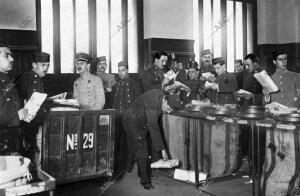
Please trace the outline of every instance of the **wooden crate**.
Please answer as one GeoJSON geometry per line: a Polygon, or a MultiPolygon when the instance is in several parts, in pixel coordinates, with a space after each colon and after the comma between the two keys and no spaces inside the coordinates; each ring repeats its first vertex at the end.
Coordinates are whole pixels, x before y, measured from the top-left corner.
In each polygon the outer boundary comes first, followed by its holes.
{"type": "Polygon", "coordinates": [[[4,189],[0,189],[0,196],[12,196],[25,195],[49,191],[49,195],[53,195],[53,191],[55,188],[55,179],[45,172],[41,170],[38,170],[38,175],[39,181],[19,186],[9,187],[4,189]]]}
{"type": "Polygon", "coordinates": [[[115,114],[114,110],[101,110],[97,111],[62,111],[50,112],[44,123],[43,129],[42,154],[42,168],[57,180],[57,184],[61,184],[86,179],[103,176],[111,176],[113,172],[114,146],[114,136],[115,114]]]}

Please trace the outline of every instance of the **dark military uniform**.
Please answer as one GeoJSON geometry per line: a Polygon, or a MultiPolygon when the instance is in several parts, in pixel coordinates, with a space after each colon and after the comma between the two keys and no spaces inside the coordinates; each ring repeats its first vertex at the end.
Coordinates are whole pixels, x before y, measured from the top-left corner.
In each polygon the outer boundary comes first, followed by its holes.
{"type": "Polygon", "coordinates": [[[18,79],[17,86],[16,86],[18,90],[19,96],[21,100],[21,101],[28,100],[29,100],[33,92],[38,92],[43,93],[44,91],[43,84],[42,80],[37,73],[32,70],[30,71],[25,73],[18,79]]]}
{"type": "Polygon", "coordinates": [[[204,83],[206,82],[196,79],[198,80],[187,80],[184,84],[190,88],[191,90],[191,91],[188,97],[186,92],[182,93],[182,95],[181,97],[183,101],[185,104],[191,102],[191,100],[203,99],[204,97],[204,93],[200,93],[200,91],[204,92],[204,83]]]}
{"type": "Polygon", "coordinates": [[[145,92],[154,89],[162,89],[162,82],[164,78],[164,72],[158,68],[153,66],[148,69],[142,74],[142,81],[143,91],[145,92]]]}
{"type": "Polygon", "coordinates": [[[295,107],[300,108],[300,96],[297,91],[300,91],[300,75],[299,73],[291,72],[287,70],[283,70],[277,69],[275,73],[271,76],[274,81],[279,88],[279,92],[269,94],[271,95],[271,102],[277,102],[281,104],[285,105],[289,107],[295,107]]]}
{"type": "MultiPolygon", "coordinates": [[[[46,110],[44,108],[45,105],[41,107],[41,108],[38,112],[33,120],[29,123],[24,122],[23,124],[23,128],[25,132],[26,151],[26,155],[32,159],[33,162],[34,160],[35,153],[39,151],[39,147],[37,145],[37,136],[39,129],[40,126],[42,126],[45,115],[46,110]]],[[[21,104],[24,104],[24,100],[28,101],[34,92],[44,93],[43,83],[41,78],[40,77],[35,71],[31,70],[31,71],[25,73],[18,79],[16,88],[17,87],[19,95],[21,100],[21,104]]]]}
{"type": "Polygon", "coordinates": [[[116,109],[115,138],[115,169],[122,169],[122,163],[126,162],[126,153],[127,155],[126,148],[126,141],[126,137],[124,129],[122,125],[122,115],[124,112],[128,107],[136,98],[138,96],[141,94],[141,90],[138,84],[132,79],[128,76],[128,77],[118,80],[113,89],[113,109],[116,109]]]}
{"type": "Polygon", "coordinates": [[[219,91],[209,89],[207,95],[211,102],[212,103],[221,104],[232,104],[236,103],[234,96],[234,91],[236,91],[238,87],[237,84],[237,82],[235,76],[227,72],[226,72],[219,76],[217,76],[215,83],[217,83],[219,88],[219,91]]]}
{"type": "Polygon", "coordinates": [[[21,109],[20,101],[18,95],[17,91],[14,86],[14,84],[8,77],[6,73],[0,72],[0,135],[1,133],[0,142],[0,154],[3,155],[8,154],[11,152],[18,152],[21,145],[20,138],[15,136],[20,136],[19,122],[18,110],[21,109]],[[13,135],[14,132],[18,135],[13,135]]]}
{"type": "Polygon", "coordinates": [[[262,70],[258,69],[253,73],[248,72],[250,71],[244,70],[241,73],[241,89],[245,90],[254,94],[254,99],[246,100],[245,98],[241,98],[240,103],[242,106],[255,105],[261,106],[262,104],[263,95],[262,92],[262,87],[260,83],[255,79],[254,74],[259,72],[262,70]]]}

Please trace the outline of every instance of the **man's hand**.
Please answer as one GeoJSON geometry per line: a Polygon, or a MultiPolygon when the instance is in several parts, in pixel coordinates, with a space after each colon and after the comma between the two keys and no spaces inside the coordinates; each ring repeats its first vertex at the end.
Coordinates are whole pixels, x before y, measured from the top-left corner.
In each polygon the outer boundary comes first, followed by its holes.
{"type": "Polygon", "coordinates": [[[211,85],[211,89],[216,90],[218,90],[218,84],[214,83],[211,85]]]}
{"type": "Polygon", "coordinates": [[[162,150],[162,156],[164,161],[167,161],[168,160],[168,156],[166,150],[164,150],[166,149],[162,150]]]}
{"type": "Polygon", "coordinates": [[[213,76],[209,76],[208,79],[210,82],[215,82],[216,78],[213,76]]]}
{"type": "Polygon", "coordinates": [[[28,114],[28,109],[27,108],[23,108],[18,111],[18,115],[20,120],[24,120],[28,114]]]}

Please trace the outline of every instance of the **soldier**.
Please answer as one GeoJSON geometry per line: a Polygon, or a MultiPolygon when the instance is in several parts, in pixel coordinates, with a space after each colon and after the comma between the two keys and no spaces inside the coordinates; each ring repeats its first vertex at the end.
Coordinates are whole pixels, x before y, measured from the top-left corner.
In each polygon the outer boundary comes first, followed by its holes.
{"type": "Polygon", "coordinates": [[[75,62],[75,66],[77,71],[80,75],[80,77],[74,82],[73,93],[73,97],[78,100],[81,109],[86,110],[101,110],[103,107],[105,103],[105,98],[102,80],[101,79],[100,77],[93,75],[89,73],[91,59],[90,55],[89,55],[85,53],[77,53],[75,57],[76,58],[75,62]]]}
{"type": "Polygon", "coordinates": [[[148,69],[143,73],[141,78],[142,78],[143,91],[145,92],[152,89],[162,89],[162,82],[164,78],[164,72],[163,70],[166,65],[167,59],[167,55],[165,52],[161,51],[154,54],[154,62],[153,66],[148,69]]]}
{"type": "Polygon", "coordinates": [[[124,141],[125,137],[124,133],[125,133],[124,129],[122,125],[122,115],[129,105],[135,100],[137,96],[141,94],[141,90],[139,84],[137,84],[134,80],[129,77],[128,70],[128,64],[122,61],[118,63],[119,78],[120,78],[115,85],[113,89],[113,109],[116,109],[116,121],[115,125],[116,127],[115,132],[116,130],[115,137],[115,167],[116,169],[120,169],[121,164],[122,158],[124,148],[122,144],[126,142],[122,142],[120,141],[124,141]]]}
{"type": "Polygon", "coordinates": [[[100,76],[101,80],[102,80],[105,92],[110,92],[112,91],[112,87],[114,86],[116,82],[115,77],[113,74],[105,73],[107,67],[107,63],[106,58],[105,56],[101,56],[97,58],[96,57],[97,66],[97,70],[96,75],[100,76]]]}
{"type": "MultiPolygon", "coordinates": [[[[42,79],[47,73],[49,66],[50,55],[48,53],[40,52],[36,52],[33,54],[32,65],[32,70],[23,74],[17,82],[17,87],[19,95],[21,99],[21,103],[28,101],[33,93],[34,92],[38,92],[43,93],[44,91],[42,79]]],[[[39,110],[39,111],[33,120],[29,123],[24,123],[23,126],[25,134],[25,150],[26,156],[28,156],[36,166],[39,166],[39,153],[41,149],[41,146],[38,146],[37,141],[38,132],[40,127],[42,126],[44,113],[43,115],[44,110],[39,110]]]]}
{"type": "Polygon", "coordinates": [[[146,92],[138,97],[128,108],[125,112],[123,116],[123,125],[127,134],[130,139],[128,142],[129,155],[128,156],[128,167],[129,172],[133,165],[134,157],[137,161],[141,179],[140,183],[142,184],[145,189],[149,189],[154,188],[151,183],[148,171],[149,167],[148,158],[149,156],[147,146],[147,135],[150,134],[151,142],[156,152],[161,152],[164,160],[168,160],[168,156],[166,150],[160,130],[159,121],[160,117],[163,112],[170,112],[181,108],[181,102],[179,96],[175,94],[165,96],[162,90],[155,89],[146,92]]]}
{"type": "Polygon", "coordinates": [[[206,80],[206,78],[202,76],[203,73],[207,73],[209,72],[216,76],[216,74],[212,63],[213,55],[209,49],[208,49],[201,51],[201,64],[199,72],[199,76],[201,80],[206,80]]]}
{"type": "Polygon", "coordinates": [[[225,62],[222,57],[218,58],[213,59],[212,63],[216,73],[217,73],[217,77],[209,80],[213,83],[210,85],[205,84],[206,89],[209,90],[207,95],[211,102],[213,103],[222,104],[232,104],[236,103],[233,92],[237,90],[238,86],[237,87],[237,82],[234,75],[230,74],[226,71],[226,66],[225,62]]]}
{"type": "Polygon", "coordinates": [[[259,66],[259,61],[258,57],[254,54],[250,54],[246,55],[244,59],[244,65],[246,70],[241,71],[241,89],[245,90],[252,93],[255,97],[247,97],[241,98],[239,103],[241,106],[245,106],[254,105],[261,106],[262,104],[262,97],[263,99],[262,91],[262,87],[260,83],[255,79],[254,74],[259,73],[261,70],[259,66]]]}
{"type": "Polygon", "coordinates": [[[199,64],[195,63],[189,67],[188,72],[188,78],[189,78],[184,84],[190,88],[190,93],[183,93],[182,99],[184,103],[188,103],[192,100],[200,100],[204,98],[204,84],[205,82],[197,78],[198,71],[198,65],[199,64]]]}
{"type": "Polygon", "coordinates": [[[295,107],[299,108],[300,106],[300,75],[299,73],[291,72],[287,70],[287,54],[288,53],[281,49],[277,50],[272,53],[273,58],[273,62],[276,66],[276,71],[271,77],[279,88],[279,91],[274,93],[269,93],[265,88],[264,91],[265,97],[265,101],[267,101],[276,102],[284,105],[288,107],[295,107]]]}
{"type": "Polygon", "coordinates": [[[243,71],[244,70],[243,63],[241,59],[238,59],[234,61],[234,71],[235,73],[239,73],[243,71]]]}
{"type": "Polygon", "coordinates": [[[13,58],[12,58],[10,50],[7,45],[5,41],[0,41],[0,129],[1,133],[0,142],[0,154],[3,155],[19,151],[18,143],[21,144],[21,142],[18,138],[14,137],[10,137],[11,132],[19,132],[18,128],[20,121],[24,119],[27,115],[28,111],[27,109],[21,108],[19,97],[17,91],[14,86],[15,84],[11,81],[7,75],[7,72],[12,69],[13,58]]]}

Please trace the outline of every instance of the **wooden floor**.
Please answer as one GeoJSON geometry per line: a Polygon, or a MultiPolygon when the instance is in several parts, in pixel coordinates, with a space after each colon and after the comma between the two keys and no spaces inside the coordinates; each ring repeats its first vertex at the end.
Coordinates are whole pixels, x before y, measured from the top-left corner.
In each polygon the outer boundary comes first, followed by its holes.
{"type": "MultiPolygon", "coordinates": [[[[252,194],[251,184],[246,183],[251,179],[247,178],[237,177],[236,178],[224,180],[219,182],[215,182],[202,187],[205,192],[196,189],[193,185],[178,181],[164,175],[158,174],[158,179],[153,179],[152,183],[156,189],[152,190],[145,190],[139,183],[139,179],[137,176],[137,170],[136,165],[134,169],[131,173],[126,173],[117,180],[112,180],[108,183],[107,179],[102,178],[80,182],[58,186],[55,191],[55,196],[101,196],[99,195],[108,196],[177,196],[210,196],[208,195],[217,196],[251,196],[252,194]]],[[[44,193],[42,193],[37,195],[48,195],[44,193]]]]}

